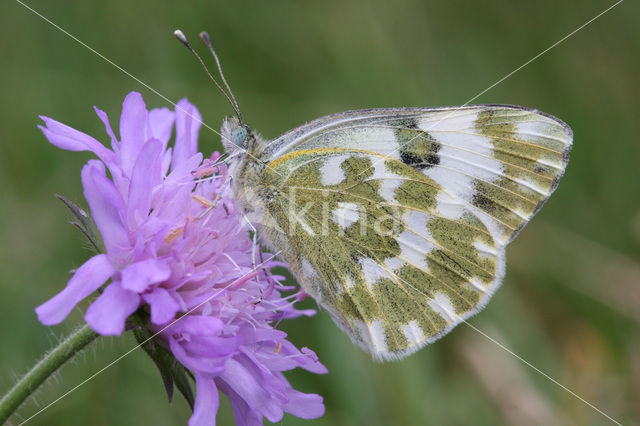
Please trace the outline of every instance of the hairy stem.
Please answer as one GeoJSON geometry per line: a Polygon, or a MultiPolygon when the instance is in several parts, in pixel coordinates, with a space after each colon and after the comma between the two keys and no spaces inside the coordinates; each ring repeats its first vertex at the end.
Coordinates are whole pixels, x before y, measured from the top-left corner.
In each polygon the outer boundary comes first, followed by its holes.
{"type": "Polygon", "coordinates": [[[24,401],[28,397],[48,378],[59,368],[66,362],[77,354],[87,345],[97,338],[98,336],[88,325],[84,325],[60,342],[56,347],[51,350],[22,377],[16,383],[0,400],[0,424],[4,423],[24,401]]]}

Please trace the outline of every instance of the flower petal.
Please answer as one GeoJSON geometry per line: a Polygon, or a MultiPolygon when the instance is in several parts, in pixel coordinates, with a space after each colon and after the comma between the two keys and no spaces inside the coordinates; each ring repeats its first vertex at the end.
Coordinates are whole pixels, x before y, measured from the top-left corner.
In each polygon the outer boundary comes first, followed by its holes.
{"type": "MultiPolygon", "coordinates": [[[[178,342],[174,337],[169,337],[169,343],[171,351],[177,360],[181,362],[186,367],[193,371],[198,371],[213,376],[217,376],[221,374],[225,371],[225,362],[234,352],[228,353],[223,356],[219,353],[221,349],[230,349],[217,347],[218,353],[215,352],[206,356],[199,354],[193,354],[189,352],[189,343],[185,340],[178,342]]],[[[233,342],[236,339],[230,338],[229,340],[233,342]]],[[[224,342],[224,339],[216,339],[220,341],[224,342]]],[[[209,347],[213,349],[214,345],[209,347]]]]}
{"type": "Polygon", "coordinates": [[[114,265],[118,268],[127,262],[126,256],[131,247],[127,231],[122,220],[125,207],[121,196],[110,179],[106,177],[103,163],[91,159],[82,170],[82,180],[85,198],[87,199],[93,218],[103,238],[107,252],[114,265]]]}
{"type": "Polygon", "coordinates": [[[327,373],[326,367],[318,361],[317,356],[305,353],[304,348],[302,352],[295,347],[290,341],[284,340],[273,341],[268,344],[263,343],[260,350],[252,353],[244,352],[247,356],[255,357],[256,362],[269,366],[269,369],[273,371],[287,371],[299,367],[311,372],[318,374],[323,374],[327,373]],[[276,352],[275,347],[281,348],[276,352]]]}
{"type": "Polygon", "coordinates": [[[268,390],[264,388],[262,381],[259,378],[259,373],[255,371],[250,371],[233,358],[227,360],[224,373],[220,377],[231,386],[236,393],[251,407],[259,412],[271,422],[277,422],[281,420],[283,415],[283,411],[280,405],[270,394],[268,390]]]}
{"type": "Polygon", "coordinates": [[[145,291],[151,285],[159,283],[168,279],[171,273],[169,266],[164,262],[157,259],[147,259],[127,266],[122,272],[122,288],[138,293],[145,291]]]}
{"type": "Polygon", "coordinates": [[[324,415],[325,409],[323,402],[323,398],[319,395],[315,394],[306,394],[298,391],[290,387],[287,391],[287,395],[289,398],[289,402],[284,407],[285,411],[300,418],[307,419],[311,419],[318,418],[324,415]]]}
{"type": "Polygon", "coordinates": [[[197,140],[200,127],[202,123],[200,114],[196,107],[190,103],[187,99],[181,99],[176,106],[176,140],[174,149],[174,153],[172,161],[172,171],[179,165],[187,159],[193,156],[197,151],[197,140]]]}
{"type": "Polygon", "coordinates": [[[235,354],[242,341],[238,336],[222,337],[201,335],[199,336],[191,336],[191,340],[184,344],[186,348],[192,356],[196,357],[211,358],[219,358],[223,360],[225,358],[235,354]]]}
{"type": "Polygon", "coordinates": [[[189,426],[215,426],[216,422],[216,417],[219,406],[219,394],[215,383],[212,378],[208,378],[201,374],[195,373],[196,391],[197,392],[193,414],[189,420],[189,426]]]}
{"type": "MultiPolygon", "coordinates": [[[[201,163],[203,159],[202,153],[197,153],[187,159],[176,165],[172,165],[172,169],[165,181],[165,185],[167,186],[167,190],[174,190],[178,186],[186,186],[185,183],[190,183],[193,187],[193,176],[191,175],[191,171],[195,170],[201,163]]],[[[187,187],[189,191],[191,191],[191,187],[187,187]]]]}
{"type": "Polygon", "coordinates": [[[127,212],[127,221],[129,229],[136,229],[148,216],[151,205],[152,191],[155,186],[161,183],[161,170],[160,157],[162,150],[162,142],[156,139],[150,139],[142,148],[133,168],[131,175],[131,179],[128,193],[127,212]]]}
{"type": "Polygon", "coordinates": [[[138,294],[122,288],[119,282],[114,282],[105,288],[104,292],[89,306],[85,316],[86,321],[96,333],[103,335],[119,335],[124,331],[125,321],[127,317],[137,310],[140,300],[138,294]]]}
{"type": "Polygon", "coordinates": [[[146,139],[147,110],[143,99],[140,93],[136,92],[130,92],[124,100],[120,121],[121,153],[121,161],[122,167],[126,174],[130,176],[131,170],[146,139]]]}
{"type": "Polygon", "coordinates": [[[172,353],[185,366],[190,369],[211,375],[220,375],[224,370],[227,359],[236,353],[238,346],[243,342],[239,336],[221,337],[219,335],[225,325],[219,318],[199,315],[186,315],[163,331],[163,335],[168,339],[172,353]]]}
{"type": "Polygon", "coordinates": [[[94,106],[94,110],[98,116],[105,126],[105,130],[111,140],[111,145],[114,152],[120,149],[119,147],[117,139],[111,126],[109,121],[108,116],[105,112],[94,106]]]}
{"type": "Polygon", "coordinates": [[[171,163],[172,157],[172,148],[168,148],[163,154],[161,172],[163,177],[167,175],[171,163]]]}
{"type": "Polygon", "coordinates": [[[183,317],[180,321],[173,325],[169,331],[172,333],[187,333],[193,335],[217,336],[224,327],[223,321],[218,318],[205,316],[193,315],[183,317]]]}
{"type": "Polygon", "coordinates": [[[157,108],[149,111],[148,121],[149,127],[148,135],[157,139],[163,143],[163,149],[165,149],[171,136],[175,120],[175,114],[167,108],[157,108]]]}
{"type": "Polygon", "coordinates": [[[178,303],[171,295],[168,291],[162,288],[158,287],[153,292],[144,294],[142,297],[151,307],[151,321],[153,324],[160,325],[164,324],[174,319],[176,314],[181,307],[178,303]]]}
{"type": "Polygon", "coordinates": [[[57,324],[64,320],[76,304],[88,296],[101,286],[115,271],[105,254],[99,254],[86,261],[75,273],[62,291],[48,301],[36,308],[39,321],[45,325],[52,325],[57,324]]]}
{"type": "Polygon", "coordinates": [[[48,117],[39,116],[45,122],[45,126],[38,126],[50,143],[59,148],[71,151],[91,151],[97,155],[100,159],[109,164],[113,164],[115,160],[114,153],[106,148],[104,145],[92,137],[84,133],[74,129],[48,117]]]}
{"type": "Polygon", "coordinates": [[[246,401],[231,388],[224,380],[216,379],[217,386],[228,398],[232,406],[236,422],[236,426],[254,426],[263,425],[263,418],[261,414],[248,405],[246,401]]]}

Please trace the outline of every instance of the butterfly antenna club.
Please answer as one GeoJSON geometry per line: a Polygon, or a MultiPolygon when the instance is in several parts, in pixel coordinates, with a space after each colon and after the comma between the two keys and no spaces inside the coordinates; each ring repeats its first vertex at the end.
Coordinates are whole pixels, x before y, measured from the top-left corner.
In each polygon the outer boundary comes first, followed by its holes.
{"type": "MultiPolygon", "coordinates": [[[[236,102],[235,101],[235,97],[232,99],[213,76],[204,62],[200,56],[193,48],[182,31],[178,29],[174,31],[174,35],[182,44],[186,46],[189,50],[197,59],[207,74],[210,79],[227,99],[230,104],[238,116],[241,123],[243,123],[242,116],[236,102]]],[[[221,69],[216,55],[216,61],[221,74],[222,75],[221,69]]],[[[222,77],[225,84],[228,89],[228,84],[224,81],[224,77],[222,77]]],[[[233,93],[230,94],[233,96],[233,93]]]]}

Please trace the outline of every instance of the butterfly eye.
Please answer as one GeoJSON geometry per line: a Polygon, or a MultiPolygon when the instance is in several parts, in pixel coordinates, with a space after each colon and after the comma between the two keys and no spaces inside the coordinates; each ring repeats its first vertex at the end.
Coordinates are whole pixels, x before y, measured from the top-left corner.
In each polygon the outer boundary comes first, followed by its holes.
{"type": "Polygon", "coordinates": [[[233,143],[237,145],[243,146],[247,135],[247,130],[243,127],[238,127],[232,131],[231,136],[233,143]]]}

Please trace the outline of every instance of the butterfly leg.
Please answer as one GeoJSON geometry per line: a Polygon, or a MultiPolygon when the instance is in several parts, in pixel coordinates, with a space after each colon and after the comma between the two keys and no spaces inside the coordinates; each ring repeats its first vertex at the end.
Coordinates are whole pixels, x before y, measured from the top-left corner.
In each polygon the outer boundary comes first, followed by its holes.
{"type": "MultiPolygon", "coordinates": [[[[252,245],[251,258],[253,270],[257,272],[256,261],[256,254],[258,246],[257,239],[257,230],[249,220],[245,214],[243,214],[243,218],[248,225],[252,233],[252,245]]],[[[259,301],[263,300],[262,299],[262,290],[259,284],[259,274],[256,274],[255,279],[261,294],[259,301]]],[[[260,253],[260,254],[262,258],[262,253],[260,253]]]]}
{"type": "Polygon", "coordinates": [[[216,208],[218,203],[222,197],[226,190],[231,184],[231,178],[229,175],[225,180],[220,186],[218,192],[215,197],[210,206],[198,216],[198,219],[202,219],[212,210],[216,208]]]}

